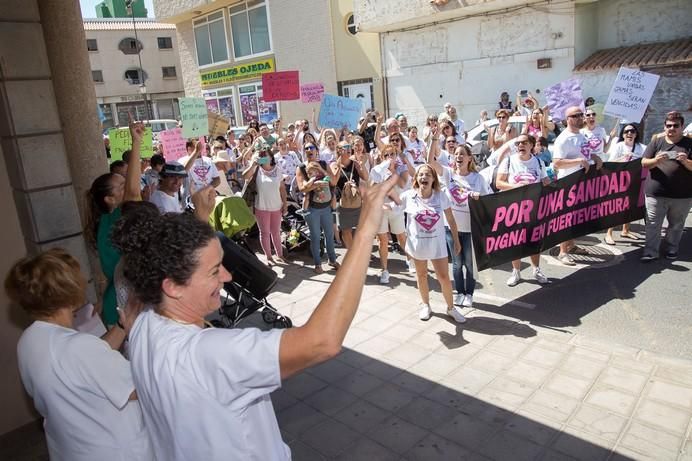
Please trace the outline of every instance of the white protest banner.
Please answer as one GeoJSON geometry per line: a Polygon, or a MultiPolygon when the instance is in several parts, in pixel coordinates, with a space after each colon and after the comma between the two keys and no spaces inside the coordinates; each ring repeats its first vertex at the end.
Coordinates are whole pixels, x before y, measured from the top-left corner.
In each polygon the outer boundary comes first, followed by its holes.
{"type": "Polygon", "coordinates": [[[604,113],[611,116],[626,120],[633,123],[639,123],[643,117],[659,79],[658,75],[653,74],[634,69],[629,69],[621,66],[618,73],[605,105],[604,113]]]}
{"type": "Polygon", "coordinates": [[[555,119],[565,120],[564,114],[567,108],[574,106],[579,106],[584,107],[582,92],[579,79],[571,78],[547,88],[543,91],[547,104],[550,109],[550,115],[555,119]]]}
{"type": "Polygon", "coordinates": [[[197,137],[208,134],[208,121],[206,104],[204,98],[189,98],[179,98],[180,116],[183,123],[182,132],[185,138],[197,137]]]}
{"type": "Polygon", "coordinates": [[[186,144],[186,140],[182,135],[182,128],[175,128],[159,132],[159,141],[162,143],[163,147],[164,156],[167,161],[175,161],[183,156],[187,155],[186,144]]]}
{"type": "Polygon", "coordinates": [[[304,103],[309,103],[320,102],[324,93],[324,87],[323,83],[320,82],[316,83],[307,83],[300,86],[301,102],[304,103]]]}

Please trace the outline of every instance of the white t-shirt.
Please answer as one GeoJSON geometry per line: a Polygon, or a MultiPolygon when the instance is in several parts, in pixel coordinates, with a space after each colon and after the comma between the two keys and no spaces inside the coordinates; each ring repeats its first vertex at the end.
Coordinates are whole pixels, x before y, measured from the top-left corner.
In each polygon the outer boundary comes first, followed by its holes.
{"type": "Polygon", "coordinates": [[[335,161],[336,157],[336,153],[328,148],[324,148],[320,153],[319,158],[319,160],[323,161],[329,164],[335,161]]]}
{"type": "Polygon", "coordinates": [[[300,166],[301,162],[296,153],[292,151],[289,151],[284,155],[280,153],[276,153],[274,157],[277,164],[280,168],[282,175],[283,175],[285,184],[290,185],[293,179],[296,175],[296,169],[300,166]]]}
{"type": "Polygon", "coordinates": [[[547,174],[540,159],[532,155],[529,160],[522,160],[520,154],[516,153],[506,157],[501,163],[498,169],[498,174],[507,174],[507,182],[511,184],[518,184],[522,182],[527,182],[531,184],[539,182],[546,178],[547,174]]]}
{"type": "Polygon", "coordinates": [[[280,193],[280,187],[284,187],[281,173],[281,169],[277,166],[268,171],[259,166],[256,180],[257,188],[257,194],[255,198],[255,208],[259,210],[268,211],[273,211],[280,210],[283,205],[280,193]]]}
{"type": "MultiPolygon", "coordinates": [[[[595,162],[591,159],[591,152],[586,137],[581,133],[574,133],[566,129],[556,139],[553,148],[553,160],[562,159],[569,159],[586,158],[591,165],[595,162]]],[[[562,168],[558,169],[557,178],[559,179],[582,169],[581,165],[568,168],[562,168]]]]}
{"type": "Polygon", "coordinates": [[[454,125],[459,137],[462,139],[462,144],[465,140],[464,133],[465,124],[463,120],[458,118],[455,120],[453,120],[454,125]]]}
{"type": "Polygon", "coordinates": [[[607,136],[606,132],[604,128],[600,126],[596,126],[592,132],[588,127],[584,126],[580,131],[586,138],[589,144],[592,156],[594,154],[602,157],[604,147],[607,141],[607,136]]]}
{"type": "MultiPolygon", "coordinates": [[[[469,204],[470,194],[477,192],[483,195],[491,194],[492,191],[483,177],[478,172],[471,172],[465,176],[455,174],[451,168],[443,167],[443,173],[440,177],[441,182],[449,196],[452,210],[457,226],[458,232],[471,232],[471,226],[469,204]]],[[[445,226],[450,227],[445,216],[445,226]]]]}
{"type": "Polygon", "coordinates": [[[447,257],[447,251],[444,222],[443,218],[445,210],[450,208],[452,204],[447,194],[441,191],[433,191],[432,195],[427,199],[422,198],[417,190],[411,188],[400,195],[404,212],[408,215],[407,228],[406,250],[413,258],[421,260],[429,260],[447,257]]]}
{"type": "Polygon", "coordinates": [[[44,418],[44,426],[50,461],[137,460],[150,460],[155,458],[145,428],[139,403],[128,399],[135,388],[129,362],[100,338],[47,322],[36,321],[23,332],[17,346],[18,362],[21,379],[28,394],[32,397],[35,407],[44,418]]]}
{"type": "Polygon", "coordinates": [[[646,147],[645,145],[638,143],[634,145],[634,150],[630,149],[623,140],[610,147],[608,154],[609,154],[608,161],[613,162],[626,162],[635,159],[641,158],[646,147]]]}
{"type": "Polygon", "coordinates": [[[449,168],[454,162],[451,155],[450,154],[447,150],[441,150],[438,154],[437,159],[438,163],[444,167],[445,167],[449,168]]]}
{"type": "Polygon", "coordinates": [[[206,157],[198,157],[194,162],[188,173],[195,190],[198,190],[207,186],[210,185],[214,178],[220,177],[217,169],[210,158],[206,157]]]}
{"type": "Polygon", "coordinates": [[[159,180],[159,175],[157,171],[150,167],[148,167],[144,172],[141,177],[142,188],[149,186],[149,192],[152,193],[158,188],[159,180]]]}
{"type": "Polygon", "coordinates": [[[406,149],[411,156],[413,166],[426,163],[425,152],[426,152],[425,143],[421,139],[417,138],[416,141],[409,140],[409,142],[406,149]]]}
{"type": "Polygon", "coordinates": [[[289,448],[282,440],[269,394],[281,386],[279,358],[279,343],[284,330],[276,329],[264,332],[254,328],[232,329],[202,329],[194,325],[178,323],[149,310],[139,314],[130,334],[130,349],[133,375],[144,416],[157,459],[171,461],[236,459],[241,460],[287,460],[291,457],[289,448]]]}
{"type": "Polygon", "coordinates": [[[156,190],[150,197],[150,202],[156,205],[159,210],[162,214],[167,212],[182,213],[183,209],[177,197],[168,194],[160,190],[156,190]]]}

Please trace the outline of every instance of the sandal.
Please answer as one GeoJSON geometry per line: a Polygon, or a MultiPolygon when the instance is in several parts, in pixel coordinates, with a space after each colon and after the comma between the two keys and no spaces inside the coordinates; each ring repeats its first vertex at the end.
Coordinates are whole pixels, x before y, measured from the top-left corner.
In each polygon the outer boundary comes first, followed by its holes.
{"type": "Polygon", "coordinates": [[[570,266],[575,266],[576,264],[571,255],[567,253],[565,253],[558,255],[557,258],[559,261],[565,265],[570,266]]]}
{"type": "Polygon", "coordinates": [[[324,271],[321,265],[316,265],[314,269],[313,268],[314,273],[318,274],[322,274],[324,271]]]}
{"type": "Polygon", "coordinates": [[[610,235],[606,235],[604,239],[605,243],[609,245],[615,245],[615,241],[613,239],[610,235]]]}
{"type": "Polygon", "coordinates": [[[637,235],[630,233],[621,233],[621,238],[624,238],[632,240],[640,240],[640,237],[637,235]]]}

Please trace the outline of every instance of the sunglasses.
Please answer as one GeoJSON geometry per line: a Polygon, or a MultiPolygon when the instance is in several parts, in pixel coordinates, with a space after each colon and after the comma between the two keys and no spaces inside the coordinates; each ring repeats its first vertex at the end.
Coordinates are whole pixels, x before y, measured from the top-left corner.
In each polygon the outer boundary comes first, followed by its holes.
{"type": "Polygon", "coordinates": [[[382,158],[388,158],[396,156],[393,154],[382,154],[382,158]]]}
{"type": "Polygon", "coordinates": [[[509,118],[506,116],[501,116],[497,117],[499,120],[505,119],[509,118]]]}
{"type": "Polygon", "coordinates": [[[529,141],[527,140],[519,140],[521,141],[517,141],[513,144],[516,146],[527,144],[529,144],[529,141]]]}
{"type": "Polygon", "coordinates": [[[597,115],[594,113],[588,113],[584,115],[587,117],[594,117],[597,115]]]}
{"type": "Polygon", "coordinates": [[[309,151],[315,151],[318,149],[314,146],[306,146],[305,145],[304,150],[309,151]]]}
{"type": "Polygon", "coordinates": [[[680,124],[674,123],[676,124],[665,124],[665,128],[670,129],[676,129],[680,127],[680,124]]]}
{"type": "Polygon", "coordinates": [[[584,116],[584,114],[582,113],[579,113],[570,115],[566,116],[569,118],[583,118],[584,116]]]}
{"type": "Polygon", "coordinates": [[[401,140],[397,138],[393,138],[389,140],[392,142],[401,142],[401,140]]]}
{"type": "Polygon", "coordinates": [[[625,134],[636,134],[636,130],[632,129],[627,129],[622,132],[625,134]]]}

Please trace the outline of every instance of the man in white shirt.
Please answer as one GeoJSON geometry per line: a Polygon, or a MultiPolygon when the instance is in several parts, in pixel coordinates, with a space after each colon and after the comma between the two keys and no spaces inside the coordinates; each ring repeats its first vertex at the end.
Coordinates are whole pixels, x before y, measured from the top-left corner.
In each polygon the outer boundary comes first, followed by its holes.
{"type": "MultiPolygon", "coordinates": [[[[579,106],[572,106],[565,111],[567,127],[557,138],[553,147],[553,165],[558,170],[556,178],[560,179],[581,169],[588,170],[594,163],[597,169],[601,168],[603,162],[599,156],[592,153],[589,142],[584,134],[580,132],[584,124],[584,114],[579,106]]],[[[586,254],[585,250],[578,247],[572,239],[560,244],[560,252],[558,259],[566,265],[574,267],[575,263],[570,253],[575,254],[586,254]]]]}
{"type": "Polygon", "coordinates": [[[159,174],[160,178],[158,188],[150,197],[150,201],[155,204],[161,213],[173,212],[180,213],[184,210],[178,197],[178,193],[182,184],[184,179],[188,176],[187,172],[183,166],[177,163],[166,163],[159,174]]]}

